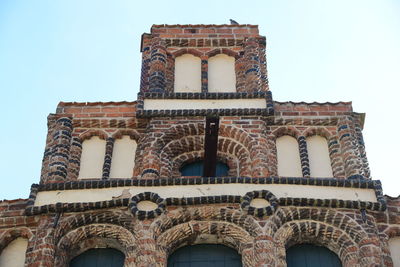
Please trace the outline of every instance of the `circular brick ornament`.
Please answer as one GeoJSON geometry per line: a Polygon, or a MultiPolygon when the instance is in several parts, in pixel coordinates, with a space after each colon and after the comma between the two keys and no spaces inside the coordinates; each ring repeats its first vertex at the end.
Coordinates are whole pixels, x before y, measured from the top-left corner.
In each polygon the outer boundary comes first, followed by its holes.
{"type": "Polygon", "coordinates": [[[151,192],[143,192],[132,197],[130,200],[129,208],[131,209],[132,214],[138,218],[140,220],[142,220],[154,218],[164,213],[166,204],[165,200],[158,195],[158,194],[151,192]],[[154,203],[157,207],[153,209],[147,210],[149,209],[141,209],[142,204],[138,204],[145,201],[154,203]]]}
{"type": "Polygon", "coordinates": [[[278,206],[278,200],[275,196],[274,194],[267,190],[260,190],[258,191],[251,191],[247,193],[242,197],[241,202],[241,209],[245,211],[250,215],[261,217],[265,216],[265,215],[269,216],[273,214],[277,208],[278,206]],[[261,199],[265,200],[265,202],[266,206],[262,207],[258,207],[258,208],[251,205],[251,202],[257,199],[261,199]]]}

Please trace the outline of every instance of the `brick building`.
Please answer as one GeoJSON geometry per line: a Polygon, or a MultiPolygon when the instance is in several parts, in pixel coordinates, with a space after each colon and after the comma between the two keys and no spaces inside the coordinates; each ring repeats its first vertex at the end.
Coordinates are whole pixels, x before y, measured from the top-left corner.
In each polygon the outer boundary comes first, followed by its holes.
{"type": "Polygon", "coordinates": [[[274,101],[268,85],[266,62],[266,40],[255,25],[153,25],[151,33],[141,36],[142,68],[140,91],[135,102],[59,103],[56,112],[48,116],[48,133],[39,185],[33,183],[29,199],[5,200],[0,203],[0,266],[37,266],[182,266],[225,266],[297,266],[354,266],[400,266],[400,199],[383,196],[380,181],[371,178],[362,135],[364,114],[354,112],[350,102],[327,103],[281,102],[274,101]]]}

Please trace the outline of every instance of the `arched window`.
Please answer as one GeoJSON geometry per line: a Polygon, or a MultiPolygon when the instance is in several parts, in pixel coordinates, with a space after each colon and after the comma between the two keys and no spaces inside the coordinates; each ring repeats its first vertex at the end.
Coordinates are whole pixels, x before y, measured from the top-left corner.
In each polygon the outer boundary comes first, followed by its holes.
{"type": "Polygon", "coordinates": [[[297,140],[293,137],[288,135],[284,135],[276,139],[277,158],[278,170],[278,175],[288,177],[302,177],[301,163],[300,160],[299,148],[297,140]]]}
{"type": "Polygon", "coordinates": [[[212,266],[221,266],[238,267],[242,266],[241,260],[241,256],[233,249],[222,245],[210,244],[204,244],[200,245],[186,246],[179,249],[169,256],[168,261],[168,267],[189,267],[212,266]]]}
{"type": "Polygon", "coordinates": [[[400,267],[400,237],[395,237],[390,239],[389,240],[389,247],[393,263],[393,267],[400,267]]]}
{"type": "Polygon", "coordinates": [[[137,144],[135,140],[132,140],[129,136],[125,135],[120,139],[115,140],[113,150],[112,158],[111,163],[110,178],[128,178],[132,177],[135,159],[135,155],[137,144]]]}
{"type": "MultiPolygon", "coordinates": [[[[195,162],[183,165],[180,170],[182,176],[201,176],[203,175],[203,171],[204,161],[197,161],[195,162]]],[[[222,162],[217,162],[216,167],[216,177],[228,176],[229,169],[228,165],[222,162]]]]}
{"type": "Polygon", "coordinates": [[[124,261],[125,257],[123,253],[118,250],[110,248],[99,248],[95,249],[90,249],[72,259],[69,266],[72,267],[121,267],[124,265],[124,261]]]}
{"type": "Polygon", "coordinates": [[[329,153],[328,144],[326,138],[321,136],[315,135],[306,138],[307,148],[310,167],[310,173],[311,177],[333,177],[330,158],[329,153]]]}
{"type": "Polygon", "coordinates": [[[80,169],[78,179],[100,178],[102,177],[102,173],[105,155],[106,144],[105,140],[101,139],[97,136],[94,136],[89,139],[83,141],[82,146],[82,151],[80,163],[80,169]]]}
{"type": "Polygon", "coordinates": [[[174,92],[201,92],[201,59],[190,54],[185,54],[175,58],[174,92]]]}
{"type": "Polygon", "coordinates": [[[287,267],[341,267],[342,265],[340,260],[336,254],[328,249],[324,247],[317,246],[310,244],[300,244],[289,248],[286,253],[287,267]]]}
{"type": "Polygon", "coordinates": [[[219,54],[208,59],[208,92],[236,92],[236,85],[235,62],[235,58],[224,54],[219,54]]]}
{"type": "Polygon", "coordinates": [[[28,244],[28,240],[24,238],[19,237],[14,240],[10,243],[9,243],[7,247],[4,248],[0,256],[0,266],[15,267],[23,267],[24,265],[26,252],[28,244]]]}

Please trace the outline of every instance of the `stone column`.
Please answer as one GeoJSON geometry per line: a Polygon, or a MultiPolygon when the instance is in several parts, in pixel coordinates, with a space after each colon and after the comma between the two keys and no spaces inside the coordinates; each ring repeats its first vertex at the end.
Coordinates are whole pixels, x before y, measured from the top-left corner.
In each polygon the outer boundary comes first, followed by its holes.
{"type": "Polygon", "coordinates": [[[72,126],[72,119],[64,117],[63,118],[59,118],[56,122],[55,128],[52,136],[54,143],[51,149],[51,157],[49,163],[49,171],[46,183],[47,182],[61,182],[66,181],[69,158],[69,154],[71,138],[72,126]]]}

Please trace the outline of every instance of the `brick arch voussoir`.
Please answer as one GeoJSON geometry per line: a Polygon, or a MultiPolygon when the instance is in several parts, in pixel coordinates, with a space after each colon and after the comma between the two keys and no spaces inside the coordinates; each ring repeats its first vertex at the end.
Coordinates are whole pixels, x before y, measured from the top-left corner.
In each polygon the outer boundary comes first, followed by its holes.
{"type": "Polygon", "coordinates": [[[112,135],[112,138],[115,139],[119,139],[123,137],[125,135],[130,137],[130,139],[134,140],[138,143],[142,136],[136,130],[132,129],[120,129],[112,135]]]}
{"type": "Polygon", "coordinates": [[[343,266],[359,266],[359,260],[362,254],[356,241],[347,233],[337,227],[321,222],[310,220],[301,220],[297,221],[289,221],[284,224],[274,233],[273,238],[277,245],[277,259],[280,264],[286,262],[286,249],[294,245],[308,243],[325,247],[336,253],[342,262],[343,266]]]}
{"type": "Polygon", "coordinates": [[[236,60],[240,58],[240,54],[230,49],[226,48],[216,48],[206,53],[206,55],[209,59],[210,58],[219,54],[224,54],[228,56],[234,57],[235,59],[236,60]]]}
{"type": "Polygon", "coordinates": [[[127,229],[133,229],[134,217],[122,211],[114,211],[87,212],[69,216],[61,219],[54,233],[54,243],[58,243],[60,239],[67,233],[75,229],[83,226],[97,223],[117,225],[127,229]]]}
{"type": "Polygon", "coordinates": [[[68,262],[74,257],[87,250],[97,246],[91,242],[83,242],[88,241],[102,240],[108,247],[116,248],[125,254],[125,262],[131,261],[131,258],[135,258],[135,247],[136,239],[131,231],[121,226],[112,224],[95,223],[82,226],[72,230],[63,235],[57,243],[55,257],[55,266],[67,266],[68,262]]]}
{"type": "Polygon", "coordinates": [[[200,57],[204,56],[204,53],[196,49],[189,48],[183,48],[181,49],[180,49],[171,53],[174,58],[187,54],[190,54],[196,57],[202,58],[200,57]]]}
{"type": "Polygon", "coordinates": [[[241,144],[251,153],[252,153],[253,149],[252,143],[253,144],[257,141],[252,137],[251,137],[249,133],[237,127],[229,125],[220,125],[219,134],[220,137],[223,137],[230,138],[241,144]]]}
{"type": "Polygon", "coordinates": [[[159,152],[170,142],[174,140],[179,139],[186,136],[195,135],[204,135],[204,124],[205,123],[202,122],[198,123],[192,123],[180,124],[172,126],[165,131],[157,140],[155,145],[155,149],[159,152]]]}
{"type": "Polygon", "coordinates": [[[307,129],[301,134],[307,138],[308,137],[315,136],[315,135],[323,137],[328,141],[333,136],[331,132],[330,132],[324,127],[312,127],[307,129]]]}
{"type": "Polygon", "coordinates": [[[97,129],[89,129],[79,135],[78,137],[80,140],[82,142],[88,139],[89,139],[94,136],[98,136],[101,139],[106,140],[109,136],[109,134],[104,131],[97,129]]]}
{"type": "Polygon", "coordinates": [[[317,222],[325,223],[332,226],[336,227],[347,233],[358,244],[362,240],[368,238],[368,234],[359,223],[352,218],[340,212],[333,209],[309,208],[305,207],[293,208],[283,208],[281,207],[272,215],[267,223],[266,229],[268,234],[273,235],[275,231],[282,227],[283,224],[294,221],[307,220],[311,220],[317,222]]]}
{"type": "Polygon", "coordinates": [[[4,248],[5,248],[13,241],[18,238],[23,238],[29,240],[27,241],[32,241],[34,236],[32,232],[29,228],[25,227],[19,227],[17,228],[13,228],[6,231],[0,235],[0,255],[4,248]]]}
{"type": "Polygon", "coordinates": [[[230,209],[221,207],[193,207],[189,209],[180,208],[169,212],[167,216],[161,216],[154,221],[151,226],[152,231],[155,237],[159,236],[164,232],[173,227],[177,225],[189,222],[194,220],[197,221],[216,221],[227,222],[232,223],[245,230],[250,236],[255,237],[262,234],[262,229],[253,217],[244,213],[239,210],[230,209]]]}
{"type": "Polygon", "coordinates": [[[163,177],[168,177],[173,173],[174,169],[174,159],[178,156],[189,152],[202,150],[204,146],[204,137],[198,135],[196,136],[186,136],[179,139],[173,140],[166,145],[163,149],[160,154],[161,162],[160,175],[163,177]]]}
{"type": "Polygon", "coordinates": [[[297,140],[301,135],[301,132],[297,129],[295,127],[289,126],[282,126],[272,131],[272,134],[275,138],[276,139],[285,135],[288,135],[293,137],[297,140]]]}
{"type": "Polygon", "coordinates": [[[383,232],[387,237],[388,239],[396,237],[400,237],[400,226],[397,226],[394,225],[390,226],[383,231],[383,232]]]}

